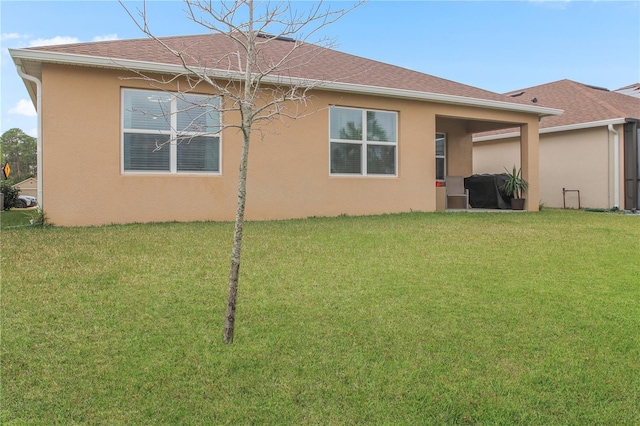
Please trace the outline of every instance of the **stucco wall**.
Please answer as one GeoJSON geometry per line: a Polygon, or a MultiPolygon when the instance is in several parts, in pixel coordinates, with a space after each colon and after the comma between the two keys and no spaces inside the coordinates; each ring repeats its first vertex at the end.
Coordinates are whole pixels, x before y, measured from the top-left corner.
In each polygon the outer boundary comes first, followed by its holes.
{"type": "MultiPolygon", "coordinates": [[[[592,208],[611,208],[614,204],[613,140],[606,127],[596,127],[596,128],[540,134],[540,201],[548,207],[563,207],[563,188],[580,191],[581,206],[592,208]]],[[[509,168],[520,163],[520,152],[517,139],[512,138],[493,141],[476,142],[473,147],[473,170],[475,174],[488,173],[503,173],[505,167],[509,168]]],[[[577,193],[566,193],[567,208],[576,208],[578,204],[577,193]]],[[[616,126],[616,130],[622,135],[622,126],[616,126]]],[[[622,188],[620,188],[620,197],[622,197],[622,188]]],[[[622,136],[619,144],[622,146],[622,136]]],[[[624,163],[620,161],[621,168],[624,163]]]]}
{"type": "Polygon", "coordinates": [[[505,173],[505,168],[510,171],[513,166],[520,167],[520,146],[519,139],[514,138],[491,141],[476,142],[473,146],[473,174],[492,174],[505,173]]]}
{"type": "Polygon", "coordinates": [[[451,118],[437,118],[437,131],[447,134],[446,151],[446,156],[447,162],[446,169],[447,175],[460,176],[468,176],[472,174],[472,135],[466,130],[466,126],[458,120],[451,118]]]}
{"type": "MultiPolygon", "coordinates": [[[[447,131],[453,136],[448,157],[452,169],[468,175],[471,170],[471,137],[464,127],[457,129],[452,121],[443,129],[436,129],[436,115],[497,120],[527,120],[537,124],[536,115],[377,97],[315,91],[309,111],[318,111],[298,120],[275,124],[253,139],[249,164],[246,218],[252,220],[294,218],[311,216],[354,215],[412,211],[434,211],[436,207],[434,136],[437,131],[447,131]],[[393,177],[352,177],[330,176],[329,168],[328,109],[330,105],[398,111],[398,175],[393,177]]],[[[126,72],[93,68],[43,64],[43,207],[53,224],[71,226],[116,223],[162,221],[233,220],[235,216],[237,179],[241,144],[241,137],[236,130],[226,129],[222,135],[221,175],[154,174],[148,175],[121,173],[121,87],[149,89],[147,83],[139,80],[124,79],[126,72]]]]}

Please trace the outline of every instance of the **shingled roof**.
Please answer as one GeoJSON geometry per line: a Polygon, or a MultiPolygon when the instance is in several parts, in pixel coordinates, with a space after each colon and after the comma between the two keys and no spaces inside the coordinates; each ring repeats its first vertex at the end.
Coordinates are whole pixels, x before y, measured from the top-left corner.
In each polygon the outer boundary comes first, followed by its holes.
{"type": "MultiPolygon", "coordinates": [[[[547,133],[555,131],[602,126],[607,124],[624,123],[627,119],[640,120],[640,98],[619,93],[602,88],[583,84],[571,80],[566,79],[541,85],[513,91],[506,94],[508,96],[525,100],[533,104],[564,110],[563,115],[547,116],[543,117],[540,122],[540,133],[547,133]]],[[[489,132],[479,133],[474,136],[474,141],[479,141],[516,136],[520,132],[516,127],[489,132]]]]}
{"type": "Polygon", "coordinates": [[[621,93],[630,96],[632,96],[640,98],[640,83],[635,83],[630,85],[629,85],[615,90],[615,92],[621,93]]]}
{"type": "MultiPolygon", "coordinates": [[[[534,105],[522,98],[514,98],[408,69],[309,44],[302,44],[296,52],[296,62],[293,67],[286,70],[286,78],[308,79],[333,83],[326,90],[339,90],[382,95],[430,100],[438,102],[459,103],[494,108],[537,113],[542,116],[562,112],[534,105]]],[[[61,45],[11,50],[11,54],[17,65],[32,69],[31,73],[37,73],[37,65],[46,62],[119,68],[138,68],[147,71],[161,71],[181,66],[181,59],[162,46],[158,41],[147,38],[61,45]]],[[[215,70],[238,71],[237,57],[231,55],[239,49],[232,39],[222,33],[201,35],[166,37],[159,39],[164,43],[183,55],[189,65],[215,70]]],[[[260,50],[261,66],[267,66],[285,55],[296,41],[289,39],[275,39],[261,45],[260,50]]]]}
{"type": "Polygon", "coordinates": [[[623,118],[640,119],[640,99],[605,89],[580,83],[566,79],[550,83],[514,91],[506,94],[509,96],[524,99],[530,102],[535,99],[537,104],[544,106],[562,109],[566,112],[562,115],[543,118],[540,124],[541,129],[582,123],[586,123],[623,118]]]}

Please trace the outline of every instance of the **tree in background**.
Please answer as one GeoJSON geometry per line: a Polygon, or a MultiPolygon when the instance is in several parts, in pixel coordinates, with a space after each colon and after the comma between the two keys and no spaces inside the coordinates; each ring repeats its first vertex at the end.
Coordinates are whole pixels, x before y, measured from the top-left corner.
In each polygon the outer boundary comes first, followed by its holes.
{"type": "Polygon", "coordinates": [[[0,150],[2,158],[2,165],[7,161],[10,165],[11,169],[10,182],[18,182],[36,174],[37,168],[37,139],[24,133],[20,128],[13,128],[2,134],[0,142],[0,150]]]}
{"type": "MultiPolygon", "coordinates": [[[[159,43],[182,62],[182,72],[167,81],[132,70],[154,87],[164,87],[167,82],[186,81],[186,87],[178,87],[180,97],[197,87],[201,91],[205,85],[221,98],[220,102],[200,105],[217,109],[223,119],[216,133],[228,128],[235,128],[243,137],[237,193],[237,206],[228,287],[228,294],[223,336],[223,341],[228,344],[233,342],[246,198],[247,170],[250,144],[257,132],[260,136],[270,122],[287,118],[298,118],[304,115],[301,111],[308,101],[308,91],[322,84],[317,81],[287,78],[320,55],[324,49],[333,47],[333,41],[323,37],[313,40],[321,29],[341,18],[360,3],[351,4],[346,9],[332,10],[321,3],[259,2],[240,0],[233,2],[215,2],[200,0],[184,0],[187,19],[201,25],[206,32],[215,35],[221,34],[233,41],[236,48],[223,58],[206,58],[207,64],[196,59],[187,52],[175,49],[161,39],[154,36],[149,26],[146,1],[136,15],[127,9],[123,1],[120,2],[141,30],[150,38],[159,43]],[[288,47],[274,56],[267,54],[270,44],[288,41],[288,47]],[[239,116],[239,120],[233,122],[223,118],[239,116]],[[305,7],[302,12],[296,7],[305,7]]],[[[186,143],[179,139],[165,143],[186,143]]]]}

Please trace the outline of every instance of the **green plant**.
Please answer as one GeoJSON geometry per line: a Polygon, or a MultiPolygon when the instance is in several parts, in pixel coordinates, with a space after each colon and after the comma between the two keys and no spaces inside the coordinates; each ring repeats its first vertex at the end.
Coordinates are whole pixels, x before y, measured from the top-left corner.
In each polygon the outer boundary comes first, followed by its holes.
{"type": "Polygon", "coordinates": [[[0,184],[0,188],[2,195],[4,199],[3,209],[8,210],[15,207],[16,201],[18,197],[18,194],[20,190],[11,185],[6,181],[2,181],[0,184]]]}
{"type": "Polygon", "coordinates": [[[522,193],[528,189],[528,182],[522,178],[521,173],[521,169],[516,169],[515,164],[511,172],[505,168],[507,172],[508,178],[503,185],[502,189],[505,193],[513,196],[513,198],[518,199],[522,198],[522,193]]]}
{"type": "Polygon", "coordinates": [[[47,215],[41,207],[38,207],[37,212],[37,214],[30,220],[30,224],[35,227],[43,227],[51,225],[48,221],[47,215]]]}

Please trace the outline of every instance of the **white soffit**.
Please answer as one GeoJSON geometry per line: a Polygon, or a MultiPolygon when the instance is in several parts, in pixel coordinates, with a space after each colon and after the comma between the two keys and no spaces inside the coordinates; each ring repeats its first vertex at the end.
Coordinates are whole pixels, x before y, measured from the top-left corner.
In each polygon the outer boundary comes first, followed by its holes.
{"type": "MultiPolygon", "coordinates": [[[[614,125],[626,123],[626,118],[614,118],[616,119],[601,120],[592,122],[580,123],[554,127],[542,128],[539,131],[540,134],[552,133],[566,131],[585,129],[599,127],[604,127],[610,124],[614,125]]],[[[511,138],[520,136],[520,131],[513,132],[490,135],[473,137],[473,142],[478,142],[511,138]]]]}

